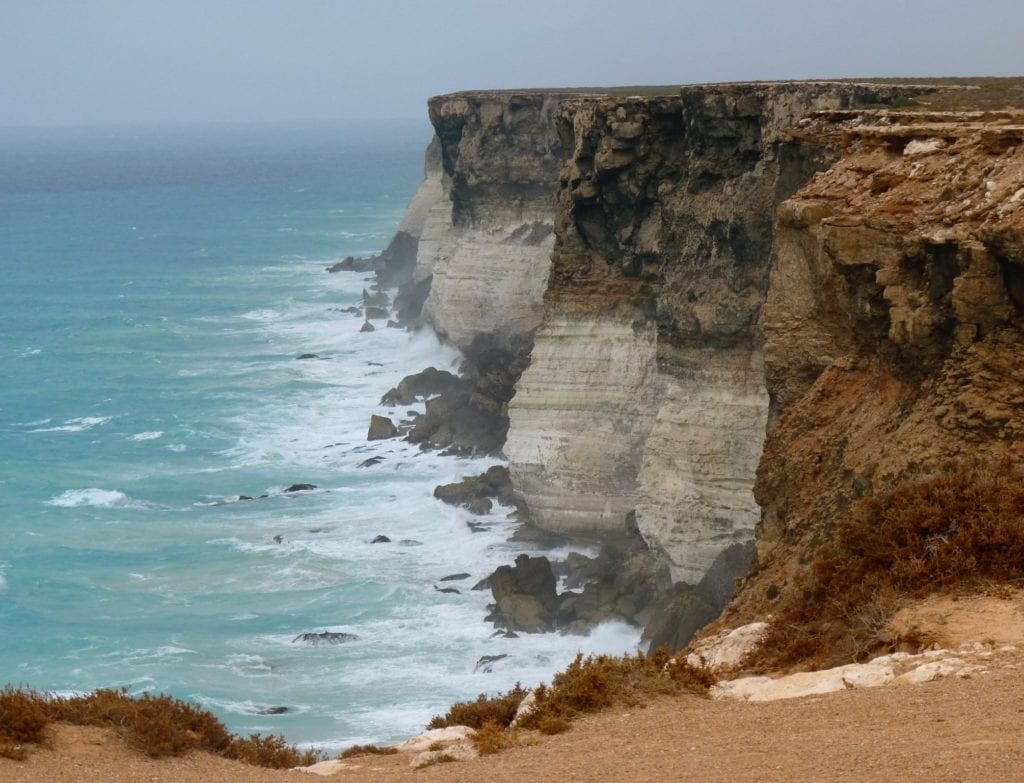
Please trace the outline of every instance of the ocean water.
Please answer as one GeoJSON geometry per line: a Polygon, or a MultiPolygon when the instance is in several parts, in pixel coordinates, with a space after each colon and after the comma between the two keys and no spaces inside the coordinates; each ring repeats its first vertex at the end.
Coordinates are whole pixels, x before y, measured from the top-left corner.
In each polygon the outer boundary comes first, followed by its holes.
{"type": "Polygon", "coordinates": [[[468,588],[522,549],[506,540],[514,528],[505,508],[488,515],[483,533],[468,529],[469,513],[434,501],[432,488],[495,463],[425,453],[401,441],[365,442],[371,413],[403,417],[409,411],[380,408],[379,397],[405,375],[429,365],[453,369],[459,357],[430,334],[383,328],[361,334],[361,319],[334,310],[357,303],[370,278],[354,273],[326,274],[324,266],[346,256],[384,248],[422,175],[423,126],[354,124],[329,126],[0,131],[0,666],[0,681],[63,693],[109,687],[173,694],[212,709],[236,732],[264,731],[333,750],[358,742],[390,742],[417,732],[452,701],[547,679],[579,650],[619,652],[635,648],[635,630],[610,624],[583,638],[544,634],[500,639],[483,620],[490,593],[468,588]],[[313,646],[294,641],[299,634],[326,630],[356,634],[358,641],[313,646]],[[445,574],[471,573],[456,595],[436,591],[445,574]],[[488,671],[476,670],[481,655],[503,655],[488,671]],[[298,482],[318,485],[313,492],[284,493],[284,488],[298,482]],[[384,460],[368,469],[358,465],[374,455],[384,460]],[[369,544],[377,534],[392,538],[392,544],[369,544]],[[287,707],[282,715],[259,714],[270,707],[287,707]]]}

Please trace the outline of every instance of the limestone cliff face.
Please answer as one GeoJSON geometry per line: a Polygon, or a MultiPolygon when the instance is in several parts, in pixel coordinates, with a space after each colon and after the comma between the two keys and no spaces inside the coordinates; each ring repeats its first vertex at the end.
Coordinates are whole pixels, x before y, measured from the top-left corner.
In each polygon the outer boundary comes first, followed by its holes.
{"type": "Polygon", "coordinates": [[[510,404],[511,427],[505,449],[514,483],[539,525],[554,531],[593,536],[623,534],[634,522],[647,542],[668,557],[674,579],[697,582],[720,552],[735,542],[750,540],[760,514],[751,492],[769,410],[761,347],[761,312],[767,291],[775,206],[837,157],[837,145],[813,143],[786,132],[811,111],[891,101],[900,88],[824,83],[816,84],[700,86],[658,95],[580,97],[562,101],[553,117],[563,152],[550,274],[531,361],[510,404]]]}
{"type": "Polygon", "coordinates": [[[430,116],[439,140],[443,168],[445,200],[435,203],[427,218],[419,248],[415,273],[418,280],[433,275],[424,313],[437,332],[465,351],[479,338],[507,347],[514,337],[530,334],[540,323],[553,239],[554,210],[560,147],[552,116],[562,93],[479,92],[435,97],[429,103],[430,116]]]}
{"type": "Polygon", "coordinates": [[[835,113],[815,119],[802,132],[842,140],[844,157],[782,205],[778,214],[773,270],[764,314],[766,371],[773,418],[755,490],[765,512],[758,534],[756,574],[743,590],[735,612],[751,617],[771,610],[767,597],[785,591],[819,542],[859,497],[890,490],[901,482],[981,464],[992,459],[1024,457],[1024,128],[1008,114],[902,115],[835,113]]]}

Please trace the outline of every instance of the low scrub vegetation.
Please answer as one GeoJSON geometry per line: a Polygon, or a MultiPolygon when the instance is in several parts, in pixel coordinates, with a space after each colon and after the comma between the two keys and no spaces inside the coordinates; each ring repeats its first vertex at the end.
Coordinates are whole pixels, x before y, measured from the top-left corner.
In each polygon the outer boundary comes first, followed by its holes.
{"type": "MultiPolygon", "coordinates": [[[[660,650],[649,656],[642,654],[619,656],[602,655],[585,657],[581,654],[562,672],[555,675],[550,686],[542,685],[535,690],[533,707],[517,723],[517,727],[553,734],[567,730],[573,720],[584,714],[603,710],[618,704],[635,704],[650,696],[686,692],[705,695],[716,679],[705,669],[691,666],[682,659],[673,659],[666,650],[660,650]]],[[[512,691],[493,697],[481,695],[474,701],[455,704],[444,716],[436,716],[428,728],[439,728],[455,725],[467,725],[477,729],[476,745],[481,753],[492,753],[517,744],[517,738],[508,728],[527,692],[518,685],[512,691]]]]}
{"type": "Polygon", "coordinates": [[[919,646],[925,639],[898,637],[886,629],[891,618],[902,602],[942,590],[982,588],[987,585],[1020,582],[1024,576],[1024,484],[1020,473],[1008,461],[993,469],[968,471],[905,484],[889,493],[863,500],[816,551],[809,571],[800,579],[773,618],[763,644],[748,663],[761,670],[800,666],[826,667],[905,647],[919,646]]]}
{"type": "Polygon", "coordinates": [[[28,746],[43,743],[47,726],[57,722],[114,729],[132,746],[152,757],[179,755],[192,750],[202,750],[263,767],[284,768],[315,763],[320,757],[315,751],[300,751],[277,735],[251,735],[245,738],[232,735],[215,716],[190,704],[164,695],[132,697],[122,690],[98,690],[91,694],[66,698],[57,698],[36,692],[7,686],[0,693],[0,756],[16,759],[26,758],[28,746]]]}

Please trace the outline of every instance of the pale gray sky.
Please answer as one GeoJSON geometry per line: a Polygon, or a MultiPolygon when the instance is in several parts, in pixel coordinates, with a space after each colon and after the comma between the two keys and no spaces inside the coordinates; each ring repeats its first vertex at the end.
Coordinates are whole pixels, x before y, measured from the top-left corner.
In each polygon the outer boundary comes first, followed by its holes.
{"type": "Polygon", "coordinates": [[[896,75],[1021,75],[1024,71],[1024,0],[848,0],[844,2],[779,0],[433,0],[0,0],[0,126],[299,120],[423,116],[425,98],[437,93],[474,88],[664,84],[716,81],[896,75]]]}

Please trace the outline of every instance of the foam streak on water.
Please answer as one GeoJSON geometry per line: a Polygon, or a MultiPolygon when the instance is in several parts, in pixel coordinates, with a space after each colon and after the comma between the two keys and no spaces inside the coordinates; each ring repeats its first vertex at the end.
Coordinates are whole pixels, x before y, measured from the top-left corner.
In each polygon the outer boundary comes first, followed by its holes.
{"type": "Polygon", "coordinates": [[[0,449],[6,464],[0,479],[0,680],[65,692],[125,686],[132,692],[165,691],[211,707],[237,732],[269,731],[334,748],[355,742],[394,740],[414,732],[452,701],[548,678],[579,650],[621,652],[636,644],[636,630],[613,624],[585,638],[542,635],[496,640],[483,620],[490,593],[469,588],[519,551],[506,542],[513,528],[504,509],[487,515],[483,532],[471,533],[469,513],[434,501],[432,488],[494,464],[427,453],[399,440],[365,441],[372,412],[401,420],[422,407],[381,408],[379,397],[405,375],[431,365],[452,370],[459,357],[430,334],[383,328],[363,334],[361,320],[343,312],[371,282],[359,274],[326,274],[323,267],[342,256],[379,249],[393,230],[419,175],[420,133],[335,128],[235,134],[4,139],[0,153],[0,211],[10,230],[0,233],[0,269],[7,283],[0,291],[0,449]],[[295,642],[300,634],[327,630],[355,634],[358,640],[336,645],[295,642]],[[442,576],[469,571],[458,595],[437,592],[442,576]],[[509,654],[486,673],[474,669],[481,655],[509,654]],[[31,148],[38,165],[25,169],[13,153],[31,148]],[[316,484],[314,491],[284,492],[295,483],[316,484]],[[370,544],[380,534],[394,543],[370,544]]]}

